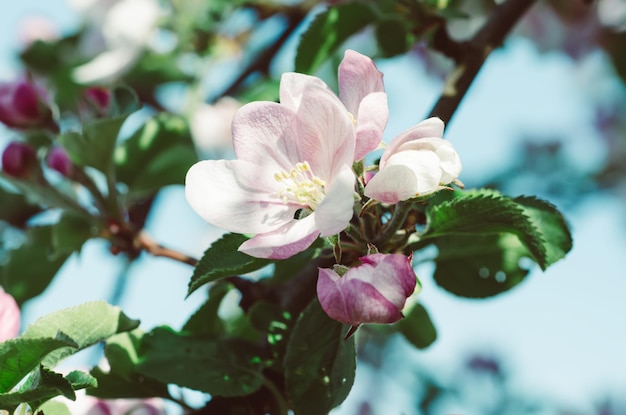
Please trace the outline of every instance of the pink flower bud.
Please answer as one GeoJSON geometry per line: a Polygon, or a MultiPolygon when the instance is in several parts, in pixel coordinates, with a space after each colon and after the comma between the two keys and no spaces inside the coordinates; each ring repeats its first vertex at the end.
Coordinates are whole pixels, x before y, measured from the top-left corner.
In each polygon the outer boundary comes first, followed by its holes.
{"type": "Polygon", "coordinates": [[[16,82],[0,84],[0,122],[11,128],[25,129],[34,128],[56,128],[52,118],[52,113],[45,101],[44,92],[33,84],[26,80],[16,82]]]}
{"type": "Polygon", "coordinates": [[[17,178],[26,178],[34,169],[38,162],[35,151],[31,146],[25,143],[14,141],[7,146],[2,154],[2,171],[9,176],[17,178]]]}
{"type": "Polygon", "coordinates": [[[20,319],[20,311],[16,302],[12,296],[7,293],[0,287],[0,342],[16,337],[19,333],[20,319]]]}
{"type": "Polygon", "coordinates": [[[85,100],[90,110],[94,113],[99,116],[103,116],[107,114],[109,109],[110,98],[110,94],[109,90],[104,88],[98,87],[90,87],[85,90],[83,94],[85,100]]]}
{"type": "Polygon", "coordinates": [[[403,317],[401,312],[408,297],[414,292],[416,285],[416,276],[412,268],[409,258],[401,254],[372,254],[360,258],[361,264],[351,268],[342,276],[332,269],[319,269],[317,288],[317,293],[321,306],[330,317],[342,323],[355,326],[365,323],[395,323],[403,317]]]}
{"type": "Polygon", "coordinates": [[[73,170],[73,164],[64,148],[60,147],[55,147],[50,150],[46,162],[49,167],[54,170],[58,172],[63,176],[68,177],[70,176],[73,170]]]}

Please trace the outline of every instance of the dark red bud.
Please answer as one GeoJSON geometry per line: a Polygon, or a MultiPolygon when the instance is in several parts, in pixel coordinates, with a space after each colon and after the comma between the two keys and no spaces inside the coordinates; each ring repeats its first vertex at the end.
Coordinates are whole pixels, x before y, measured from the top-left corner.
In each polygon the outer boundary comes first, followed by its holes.
{"type": "Polygon", "coordinates": [[[58,172],[65,177],[69,177],[72,173],[74,167],[73,164],[64,148],[60,147],[55,147],[50,150],[46,162],[49,167],[54,170],[58,172]]]}
{"type": "Polygon", "coordinates": [[[23,178],[27,177],[37,164],[37,159],[35,151],[30,145],[22,142],[11,142],[5,149],[2,155],[2,171],[9,176],[19,178],[23,178]]]}
{"type": "Polygon", "coordinates": [[[101,115],[106,115],[108,111],[110,99],[110,93],[108,89],[97,87],[90,87],[84,91],[84,95],[85,99],[90,107],[94,110],[96,114],[101,115]]]}
{"type": "Polygon", "coordinates": [[[49,128],[56,130],[57,127],[52,118],[52,111],[45,101],[45,92],[29,81],[19,81],[14,83],[10,83],[0,84],[0,121],[11,128],[27,129],[32,128],[49,128]]]}

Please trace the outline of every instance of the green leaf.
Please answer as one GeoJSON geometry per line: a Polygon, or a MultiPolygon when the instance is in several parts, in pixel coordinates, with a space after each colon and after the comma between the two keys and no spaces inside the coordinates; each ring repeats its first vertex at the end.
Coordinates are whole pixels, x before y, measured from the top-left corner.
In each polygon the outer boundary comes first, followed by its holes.
{"type": "Polygon", "coordinates": [[[314,300],[302,313],[295,325],[290,338],[284,362],[287,395],[297,415],[314,415],[325,414],[345,400],[354,382],[356,366],[354,337],[344,340],[347,327],[329,318],[321,308],[318,301],[314,300]]]}
{"type": "Polygon", "coordinates": [[[572,249],[573,243],[568,224],[562,214],[558,211],[556,207],[548,202],[533,197],[525,196],[521,196],[513,200],[523,207],[525,213],[530,219],[541,234],[546,252],[546,267],[565,257],[566,254],[572,249]]]}
{"type": "Polygon", "coordinates": [[[406,317],[398,322],[396,325],[397,330],[414,346],[419,349],[424,349],[431,345],[436,340],[437,336],[436,329],[426,309],[420,304],[416,304],[410,311],[406,317]]]}
{"type": "Polygon", "coordinates": [[[391,57],[405,53],[412,44],[413,37],[404,21],[399,19],[395,19],[393,20],[385,20],[379,23],[376,27],[376,38],[379,46],[384,57],[391,57]]]}
{"type": "Polygon", "coordinates": [[[226,277],[248,273],[259,269],[269,264],[269,260],[257,258],[248,255],[237,250],[241,244],[249,239],[243,235],[230,233],[225,235],[214,243],[206,250],[195,269],[189,284],[187,296],[203,285],[226,277]]]}
{"type": "Polygon", "coordinates": [[[193,314],[185,324],[182,330],[190,334],[210,336],[218,336],[224,334],[226,330],[224,323],[218,315],[218,310],[224,297],[233,287],[229,284],[222,284],[218,283],[211,287],[207,301],[193,314]]]}
{"type": "Polygon", "coordinates": [[[45,290],[61,266],[67,258],[67,254],[53,255],[52,240],[53,225],[30,227],[26,232],[26,240],[22,246],[7,252],[7,259],[0,266],[0,283],[6,291],[10,293],[20,305],[29,299],[38,295],[45,290]]]}
{"type": "Polygon", "coordinates": [[[142,360],[138,367],[140,373],[166,383],[170,383],[220,396],[244,396],[258,390],[265,381],[261,373],[263,367],[262,360],[256,347],[250,343],[236,339],[211,340],[177,333],[167,328],[157,328],[143,337],[141,352],[142,360]]]}
{"type": "Polygon", "coordinates": [[[257,301],[250,309],[248,313],[250,324],[261,333],[265,334],[268,343],[272,354],[272,364],[279,366],[277,369],[282,372],[282,367],[283,359],[286,353],[290,333],[293,326],[293,316],[277,304],[264,301],[257,301]]]}
{"type": "Polygon", "coordinates": [[[16,385],[29,373],[38,366],[43,359],[52,351],[67,347],[74,348],[79,346],[71,340],[60,333],[53,337],[35,338],[24,338],[20,337],[0,343],[0,368],[2,368],[0,375],[0,393],[5,393],[9,391],[16,385]]]}
{"type": "Polygon", "coordinates": [[[376,20],[375,12],[367,5],[363,3],[350,2],[336,5],[331,7],[317,15],[302,37],[298,46],[295,62],[295,71],[302,73],[312,73],[324,62],[351,36],[357,33],[376,20]]]}
{"type": "Polygon", "coordinates": [[[39,206],[29,203],[24,196],[18,193],[11,192],[5,189],[0,184],[0,200],[2,201],[0,204],[0,220],[5,221],[11,225],[16,227],[23,228],[28,220],[34,215],[38,213],[42,210],[39,206]]]}
{"type": "Polygon", "coordinates": [[[516,235],[528,250],[535,261],[545,270],[547,263],[546,251],[541,233],[526,214],[522,206],[511,199],[495,191],[482,190],[467,192],[458,192],[455,198],[432,207],[427,211],[428,225],[426,232],[422,235],[422,239],[437,238],[448,236],[479,235],[509,233],[516,235]]]}
{"type": "Polygon", "coordinates": [[[92,221],[88,220],[85,216],[76,214],[68,211],[64,211],[61,216],[60,220],[52,226],[52,244],[55,250],[55,255],[64,254],[70,254],[77,251],[80,251],[84,243],[91,238],[97,236],[98,228],[92,221]]]}
{"type": "Polygon", "coordinates": [[[162,113],[150,119],[126,141],[116,148],[115,153],[116,176],[118,180],[127,184],[132,197],[143,197],[156,192],[164,186],[176,184],[183,184],[185,175],[190,166],[198,160],[191,137],[188,125],[184,119],[177,115],[162,113]]]}
{"type": "Polygon", "coordinates": [[[119,307],[112,306],[102,301],[96,301],[65,309],[43,316],[27,327],[21,338],[30,338],[53,337],[59,331],[63,332],[76,342],[78,349],[67,347],[56,350],[48,355],[43,361],[44,366],[52,367],[62,360],[75,352],[100,342],[115,334],[136,328],[139,324],[138,320],[131,320],[123,313],[119,307]]]}
{"type": "Polygon", "coordinates": [[[106,399],[115,398],[144,398],[156,396],[167,398],[169,395],[167,385],[138,373],[136,367],[140,360],[138,350],[144,333],[139,328],[132,331],[118,334],[111,337],[105,343],[105,354],[110,368],[108,372],[104,372],[100,367],[93,368],[91,374],[97,379],[98,385],[97,389],[88,390],[88,394],[106,399]]]}
{"type": "Polygon", "coordinates": [[[20,404],[24,402],[29,404],[31,408],[35,410],[46,401],[52,398],[60,395],[72,400],[76,399],[75,393],[69,381],[60,374],[52,371],[40,365],[29,377],[25,383],[16,392],[0,394],[0,408],[13,410],[20,404]]]}
{"type": "Polygon", "coordinates": [[[93,120],[83,124],[82,134],[75,132],[68,132],[60,135],[59,140],[68,153],[75,164],[83,166],[91,166],[107,175],[111,173],[114,151],[121,126],[130,114],[140,108],[137,98],[133,91],[126,87],[118,86],[111,91],[111,118],[93,120]]]}
{"type": "Polygon", "coordinates": [[[93,376],[86,372],[75,370],[65,376],[65,379],[69,381],[71,385],[74,390],[78,390],[88,388],[94,388],[98,386],[97,380],[93,376]]]}
{"type": "Polygon", "coordinates": [[[436,269],[434,276],[435,281],[443,288],[452,293],[463,297],[476,298],[490,297],[508,290],[520,283],[528,274],[528,269],[523,268],[520,261],[524,258],[530,257],[530,253],[515,234],[508,233],[497,234],[475,235],[470,236],[458,235],[436,239],[436,244],[439,250],[439,254],[435,261],[436,269]]]}

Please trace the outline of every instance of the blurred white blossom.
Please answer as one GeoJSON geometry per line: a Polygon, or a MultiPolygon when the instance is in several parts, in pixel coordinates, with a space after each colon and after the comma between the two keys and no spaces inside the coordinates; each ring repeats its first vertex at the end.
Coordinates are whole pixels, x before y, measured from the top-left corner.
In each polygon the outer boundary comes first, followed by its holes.
{"type": "Polygon", "coordinates": [[[202,103],[194,110],[190,116],[190,125],[192,136],[197,148],[203,157],[222,157],[233,151],[231,125],[234,114],[242,105],[239,101],[231,97],[223,97],[213,105],[202,103]]]}
{"type": "MultiPolygon", "coordinates": [[[[71,0],[70,3],[83,12],[86,19],[91,19],[96,31],[100,30],[104,51],[88,62],[76,68],[73,73],[74,79],[80,83],[109,82],[116,79],[130,69],[137,61],[156,33],[157,25],[162,12],[157,0],[71,0]],[[102,15],[98,16],[93,11],[100,11],[102,15]],[[101,23],[98,28],[98,19],[101,23]]],[[[97,33],[92,35],[92,43],[98,43],[97,33]]]]}

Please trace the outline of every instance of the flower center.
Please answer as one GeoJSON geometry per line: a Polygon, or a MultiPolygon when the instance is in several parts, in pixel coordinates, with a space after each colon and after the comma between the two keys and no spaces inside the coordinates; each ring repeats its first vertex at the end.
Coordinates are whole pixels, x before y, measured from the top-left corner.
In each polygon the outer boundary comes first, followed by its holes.
{"type": "Polygon", "coordinates": [[[309,163],[305,161],[297,164],[289,172],[285,171],[273,174],[275,179],[281,186],[276,195],[285,203],[295,203],[301,205],[306,206],[312,210],[316,209],[323,199],[325,195],[324,191],[326,183],[312,173],[309,163]]]}

